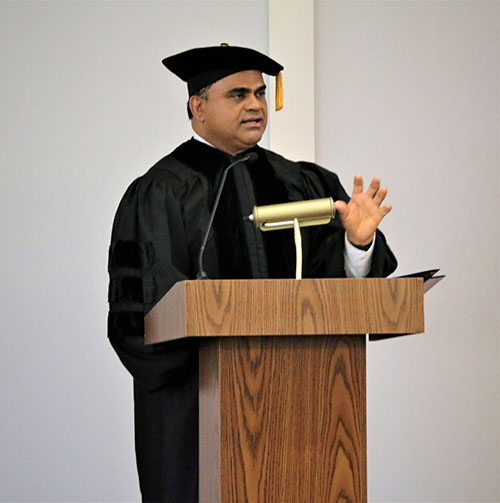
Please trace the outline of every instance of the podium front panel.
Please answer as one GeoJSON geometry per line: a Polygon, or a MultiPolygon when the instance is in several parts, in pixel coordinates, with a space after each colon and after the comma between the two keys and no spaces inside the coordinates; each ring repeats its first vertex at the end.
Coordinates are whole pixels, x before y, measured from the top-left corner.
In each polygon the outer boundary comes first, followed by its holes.
{"type": "Polygon", "coordinates": [[[365,336],[320,336],[316,337],[245,337],[203,340],[200,351],[200,503],[206,503],[295,503],[366,502],[366,377],[365,336]]]}

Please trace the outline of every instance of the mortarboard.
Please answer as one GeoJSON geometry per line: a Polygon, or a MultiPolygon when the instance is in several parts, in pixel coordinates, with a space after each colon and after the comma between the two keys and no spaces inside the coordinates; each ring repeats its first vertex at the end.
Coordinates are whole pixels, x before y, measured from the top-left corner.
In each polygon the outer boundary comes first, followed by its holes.
{"type": "Polygon", "coordinates": [[[257,70],[276,77],[276,110],[280,110],[283,106],[283,98],[281,72],[284,67],[267,56],[252,49],[224,44],[218,46],[205,47],[191,49],[163,59],[163,65],[188,84],[189,97],[201,89],[231,74],[247,70],[257,70]]]}

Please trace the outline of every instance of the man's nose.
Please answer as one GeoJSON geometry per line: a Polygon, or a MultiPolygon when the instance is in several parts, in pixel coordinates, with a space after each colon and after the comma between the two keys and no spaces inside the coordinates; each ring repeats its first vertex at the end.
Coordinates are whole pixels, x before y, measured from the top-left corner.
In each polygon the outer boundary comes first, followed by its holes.
{"type": "Polygon", "coordinates": [[[259,99],[256,95],[250,94],[249,95],[246,104],[247,111],[248,110],[259,110],[263,108],[264,104],[263,100],[259,99]]]}

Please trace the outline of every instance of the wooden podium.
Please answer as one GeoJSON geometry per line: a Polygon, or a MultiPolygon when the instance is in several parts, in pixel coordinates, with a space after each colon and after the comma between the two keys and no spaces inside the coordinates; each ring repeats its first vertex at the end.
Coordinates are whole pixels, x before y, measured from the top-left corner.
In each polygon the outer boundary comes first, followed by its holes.
{"type": "Polygon", "coordinates": [[[211,280],[182,282],[175,285],[146,316],[146,344],[187,337],[200,337],[200,383],[199,387],[200,431],[200,503],[312,503],[349,502],[363,503],[367,501],[366,420],[366,333],[390,336],[424,332],[423,280],[419,278],[396,279],[211,280]]]}

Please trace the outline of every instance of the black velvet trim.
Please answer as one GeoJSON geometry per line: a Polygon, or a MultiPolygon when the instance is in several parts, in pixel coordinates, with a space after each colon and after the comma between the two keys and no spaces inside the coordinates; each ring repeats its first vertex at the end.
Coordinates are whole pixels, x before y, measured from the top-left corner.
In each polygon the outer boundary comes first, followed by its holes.
{"type": "Polygon", "coordinates": [[[154,276],[148,274],[143,276],[142,281],[143,295],[144,303],[147,304],[158,301],[157,294],[157,290],[158,292],[156,281],[154,276]]]}
{"type": "MultiPolygon", "coordinates": [[[[220,203],[214,218],[213,228],[217,249],[218,277],[225,279],[239,279],[252,278],[248,252],[241,223],[242,216],[240,203],[236,190],[234,179],[234,173],[230,171],[221,195],[220,203]]],[[[180,162],[184,163],[205,176],[208,182],[208,195],[207,204],[210,210],[213,206],[216,192],[219,185],[222,172],[235,158],[224,152],[196,140],[192,139],[177,148],[172,155],[180,162]]]]}
{"type": "Polygon", "coordinates": [[[144,303],[144,298],[142,284],[142,279],[138,277],[125,276],[127,277],[114,277],[110,278],[110,281],[108,295],[108,299],[110,303],[115,302],[133,302],[144,303]]]}
{"type": "Polygon", "coordinates": [[[219,267],[219,274],[222,279],[246,279],[252,277],[248,251],[241,224],[242,218],[241,209],[236,190],[234,174],[230,172],[223,191],[221,197],[220,203],[214,219],[214,232],[218,246],[217,252],[219,267]]]}
{"type": "Polygon", "coordinates": [[[121,311],[119,312],[109,312],[108,321],[108,335],[111,340],[116,339],[120,339],[132,336],[137,336],[144,337],[144,316],[142,312],[121,311]]]}
{"type": "Polygon", "coordinates": [[[139,269],[147,269],[151,267],[154,261],[154,248],[151,242],[145,243],[138,243],[131,241],[124,241],[118,240],[111,244],[109,252],[109,263],[110,269],[121,267],[125,267],[139,269]]]}
{"type": "Polygon", "coordinates": [[[148,303],[154,302],[157,289],[154,277],[146,274],[144,277],[124,276],[111,276],[110,281],[108,295],[108,299],[110,303],[125,302],[148,303]]]}
{"type": "MultiPolygon", "coordinates": [[[[293,239],[293,230],[285,230],[262,232],[263,241],[265,247],[268,266],[268,274],[270,278],[289,278],[295,276],[295,249],[293,239]]],[[[256,202],[257,206],[282,203],[289,203],[289,198],[284,185],[277,177],[272,166],[268,161],[264,153],[257,147],[251,150],[259,154],[258,160],[250,165],[249,172],[252,180],[256,202]]]]}

